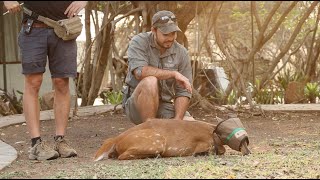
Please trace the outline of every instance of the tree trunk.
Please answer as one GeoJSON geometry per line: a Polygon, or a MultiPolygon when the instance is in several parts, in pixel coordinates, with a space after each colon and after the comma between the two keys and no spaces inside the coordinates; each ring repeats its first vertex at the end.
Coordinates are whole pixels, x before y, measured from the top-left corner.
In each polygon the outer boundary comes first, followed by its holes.
{"type": "Polygon", "coordinates": [[[315,79],[317,63],[316,63],[319,56],[319,52],[320,38],[318,37],[317,41],[316,39],[316,35],[317,33],[320,16],[320,5],[318,8],[318,12],[317,16],[314,30],[312,40],[310,46],[307,60],[306,75],[306,82],[314,81],[315,79]]]}
{"type": "Polygon", "coordinates": [[[177,40],[180,44],[184,45],[184,47],[187,47],[187,38],[185,35],[185,33],[187,29],[187,27],[194,18],[196,14],[195,13],[191,13],[189,12],[194,12],[194,8],[196,5],[196,3],[198,3],[198,7],[197,12],[199,14],[212,2],[208,1],[198,1],[200,2],[193,1],[189,1],[179,8],[177,8],[174,12],[177,17],[178,21],[178,25],[182,32],[183,33],[178,33],[177,40]]]}
{"type": "MultiPolygon", "coordinates": [[[[82,94],[81,92],[82,101],[81,106],[86,105],[86,104],[90,87],[90,80],[92,77],[92,73],[91,54],[91,39],[90,22],[91,10],[92,6],[92,2],[88,2],[88,6],[85,9],[85,26],[86,34],[85,51],[85,55],[83,68],[84,70],[83,74],[83,78],[81,79],[82,75],[81,71],[79,76],[80,76],[78,81],[81,82],[81,80],[83,80],[82,86],[81,88],[82,94]]],[[[78,86],[80,86],[80,83],[78,83],[78,86]]]]}
{"type": "Polygon", "coordinates": [[[6,78],[5,59],[6,58],[5,53],[5,49],[4,32],[4,15],[3,17],[4,10],[3,6],[3,2],[0,2],[0,63],[2,65],[3,75],[0,75],[3,77],[4,87],[4,91],[7,92],[6,83],[6,78]]]}
{"type": "Polygon", "coordinates": [[[98,95],[99,90],[101,85],[104,73],[105,72],[108,61],[108,56],[110,52],[111,46],[111,27],[112,27],[111,23],[108,22],[108,23],[102,34],[103,39],[102,40],[102,44],[101,51],[95,65],[96,65],[96,69],[97,70],[93,71],[93,77],[91,83],[90,90],[88,96],[88,100],[87,105],[91,105],[93,104],[95,99],[98,95]]]}

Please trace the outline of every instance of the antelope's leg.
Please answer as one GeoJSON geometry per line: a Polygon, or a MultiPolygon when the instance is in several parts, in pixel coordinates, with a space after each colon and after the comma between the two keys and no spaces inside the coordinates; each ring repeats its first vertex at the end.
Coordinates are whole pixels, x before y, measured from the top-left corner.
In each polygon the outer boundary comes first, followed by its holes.
{"type": "Polygon", "coordinates": [[[150,158],[155,157],[159,155],[158,153],[155,153],[155,151],[149,152],[145,151],[147,152],[142,152],[141,150],[137,149],[131,149],[121,154],[118,158],[120,160],[126,160],[139,159],[150,158]],[[149,153],[151,154],[148,154],[149,153]]]}
{"type": "Polygon", "coordinates": [[[198,142],[194,152],[193,154],[196,155],[203,155],[208,153],[212,148],[212,144],[211,144],[207,142],[198,142]]]}

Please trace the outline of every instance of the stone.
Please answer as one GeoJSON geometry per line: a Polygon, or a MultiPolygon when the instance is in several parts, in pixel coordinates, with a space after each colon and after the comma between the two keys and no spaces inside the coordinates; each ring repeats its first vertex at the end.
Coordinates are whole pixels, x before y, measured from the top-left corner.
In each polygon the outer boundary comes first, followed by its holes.
{"type": "Polygon", "coordinates": [[[301,82],[293,81],[291,82],[289,82],[286,91],[285,89],[285,93],[284,100],[285,104],[292,104],[303,103],[305,100],[304,94],[304,90],[305,84],[301,82]]]}

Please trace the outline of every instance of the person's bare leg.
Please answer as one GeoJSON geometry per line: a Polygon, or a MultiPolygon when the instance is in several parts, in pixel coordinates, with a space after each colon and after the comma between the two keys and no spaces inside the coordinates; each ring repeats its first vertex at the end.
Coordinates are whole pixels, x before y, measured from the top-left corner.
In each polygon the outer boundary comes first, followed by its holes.
{"type": "Polygon", "coordinates": [[[70,110],[70,97],[69,82],[69,78],[53,78],[54,87],[55,91],[54,100],[54,111],[56,127],[56,135],[60,135],[64,137],[66,129],[70,110]]]}
{"type": "Polygon", "coordinates": [[[55,91],[54,100],[54,111],[56,127],[56,133],[54,139],[55,143],[54,150],[58,152],[60,157],[65,158],[67,158],[77,156],[77,154],[76,150],[71,147],[64,139],[64,138],[66,131],[69,116],[70,108],[70,99],[69,78],[53,78],[54,87],[55,91]]]}
{"type": "Polygon", "coordinates": [[[142,122],[144,122],[149,118],[155,118],[158,110],[159,103],[159,99],[158,82],[157,78],[152,76],[151,76],[144,78],[138,85],[133,94],[134,98],[134,102],[140,114],[141,119],[142,117],[142,122]]]}
{"type": "Polygon", "coordinates": [[[43,76],[42,73],[38,74],[25,75],[24,93],[23,96],[23,109],[29,133],[30,133],[31,138],[40,137],[40,118],[39,120],[40,115],[40,111],[38,97],[39,92],[42,82],[42,80],[43,76]]]}

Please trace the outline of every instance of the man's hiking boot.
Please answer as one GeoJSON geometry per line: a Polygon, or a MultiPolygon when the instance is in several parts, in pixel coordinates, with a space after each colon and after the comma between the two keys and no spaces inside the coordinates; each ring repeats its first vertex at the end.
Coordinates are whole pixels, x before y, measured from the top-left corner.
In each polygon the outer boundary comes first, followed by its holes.
{"type": "Polygon", "coordinates": [[[46,160],[50,160],[55,159],[59,157],[59,153],[48,146],[46,144],[44,141],[38,141],[30,150],[29,159],[32,160],[40,160],[38,161],[46,160]]]}
{"type": "Polygon", "coordinates": [[[77,156],[77,152],[69,145],[67,144],[66,140],[62,139],[64,138],[62,137],[61,136],[56,139],[55,140],[55,145],[54,150],[55,150],[59,153],[61,157],[65,158],[77,156]]]}

